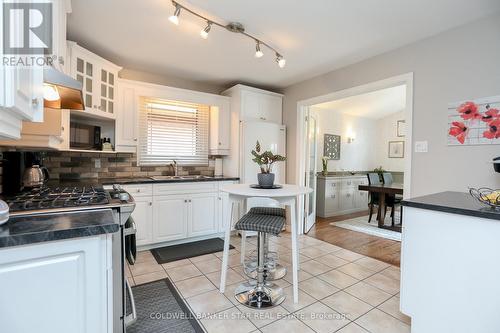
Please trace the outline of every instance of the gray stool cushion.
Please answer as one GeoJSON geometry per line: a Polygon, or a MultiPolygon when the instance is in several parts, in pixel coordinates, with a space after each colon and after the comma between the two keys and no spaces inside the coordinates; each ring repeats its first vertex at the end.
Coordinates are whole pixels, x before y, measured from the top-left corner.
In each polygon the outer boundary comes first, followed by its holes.
{"type": "Polygon", "coordinates": [[[286,216],[285,209],[276,207],[252,207],[249,212],[249,214],[254,214],[269,215],[285,217],[286,216]]]}
{"type": "Polygon", "coordinates": [[[281,232],[285,223],[285,217],[281,216],[272,215],[256,214],[246,213],[235,225],[235,229],[238,230],[250,231],[263,232],[272,234],[277,235],[281,232]]]}

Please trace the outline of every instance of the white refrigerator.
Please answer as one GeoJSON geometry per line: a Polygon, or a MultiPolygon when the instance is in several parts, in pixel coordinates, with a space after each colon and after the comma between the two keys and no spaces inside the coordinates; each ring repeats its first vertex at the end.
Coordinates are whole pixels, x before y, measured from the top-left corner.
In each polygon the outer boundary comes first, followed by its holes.
{"type": "MultiPolygon", "coordinates": [[[[286,155],[286,127],[280,124],[261,121],[242,121],[240,124],[240,170],[239,174],[241,183],[257,184],[257,174],[260,173],[260,168],[256,163],[252,161],[253,157],[251,152],[255,147],[257,140],[261,146],[261,151],[271,150],[275,154],[286,155]]],[[[286,166],[286,162],[275,162],[272,171],[275,175],[275,184],[284,184],[286,180],[285,174],[286,166]]],[[[256,206],[277,206],[274,201],[267,199],[259,199],[253,198],[248,200],[247,209],[256,206]]]]}

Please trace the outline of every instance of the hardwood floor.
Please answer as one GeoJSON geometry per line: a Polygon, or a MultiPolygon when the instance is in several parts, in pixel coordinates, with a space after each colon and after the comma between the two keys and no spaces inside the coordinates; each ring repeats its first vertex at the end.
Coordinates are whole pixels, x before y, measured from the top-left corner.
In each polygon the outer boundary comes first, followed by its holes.
{"type": "Polygon", "coordinates": [[[355,252],[361,254],[380,260],[393,265],[400,266],[401,247],[400,242],[386,239],[358,232],[332,226],[329,223],[367,215],[367,211],[328,218],[323,218],[317,217],[315,226],[311,229],[307,235],[327,242],[355,252]]]}

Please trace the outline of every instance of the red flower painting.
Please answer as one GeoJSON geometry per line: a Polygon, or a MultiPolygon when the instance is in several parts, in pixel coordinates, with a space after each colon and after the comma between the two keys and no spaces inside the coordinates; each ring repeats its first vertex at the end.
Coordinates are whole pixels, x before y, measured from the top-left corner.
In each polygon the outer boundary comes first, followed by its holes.
{"type": "Polygon", "coordinates": [[[449,131],[449,135],[456,137],[457,140],[462,144],[464,144],[469,129],[468,128],[463,122],[452,122],[452,126],[449,131]]]}
{"type": "MultiPolygon", "coordinates": [[[[459,121],[452,121],[448,134],[451,136],[455,137],[460,144],[464,144],[468,136],[471,132],[471,128],[483,130],[483,138],[491,140],[496,139],[500,139],[500,110],[497,108],[492,108],[489,103],[484,106],[485,110],[484,112],[480,112],[480,108],[475,102],[468,101],[459,105],[456,110],[459,115],[463,120],[463,122],[459,121]]],[[[479,138],[475,137],[476,141],[479,138]]],[[[471,133],[477,133],[476,131],[471,133]]]]}
{"type": "Polygon", "coordinates": [[[457,110],[462,118],[462,119],[467,120],[477,119],[481,119],[482,117],[478,110],[478,106],[475,103],[471,102],[465,102],[459,106],[457,110]]]}
{"type": "Polygon", "coordinates": [[[482,117],[482,121],[490,123],[488,122],[490,122],[496,119],[500,118],[500,112],[498,109],[492,108],[488,108],[487,106],[488,111],[486,111],[482,117]]]}
{"type": "Polygon", "coordinates": [[[491,139],[496,139],[500,138],[500,118],[496,118],[498,119],[493,120],[488,123],[488,127],[489,126],[487,131],[483,132],[483,136],[486,138],[491,139]]]}

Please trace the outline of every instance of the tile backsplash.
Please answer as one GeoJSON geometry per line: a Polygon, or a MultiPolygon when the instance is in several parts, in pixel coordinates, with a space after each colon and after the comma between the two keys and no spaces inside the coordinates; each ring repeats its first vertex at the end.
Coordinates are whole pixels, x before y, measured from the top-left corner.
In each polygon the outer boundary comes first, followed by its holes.
{"type": "MultiPolygon", "coordinates": [[[[87,179],[110,178],[134,178],[164,175],[173,175],[173,169],[167,165],[161,166],[137,166],[137,154],[129,153],[119,153],[115,154],[92,152],[87,153],[69,152],[53,152],[49,151],[44,159],[44,164],[48,169],[52,179],[68,180],[87,179]]],[[[213,160],[207,166],[179,166],[178,171],[179,175],[202,175],[213,176],[214,172],[213,160]]]]}

